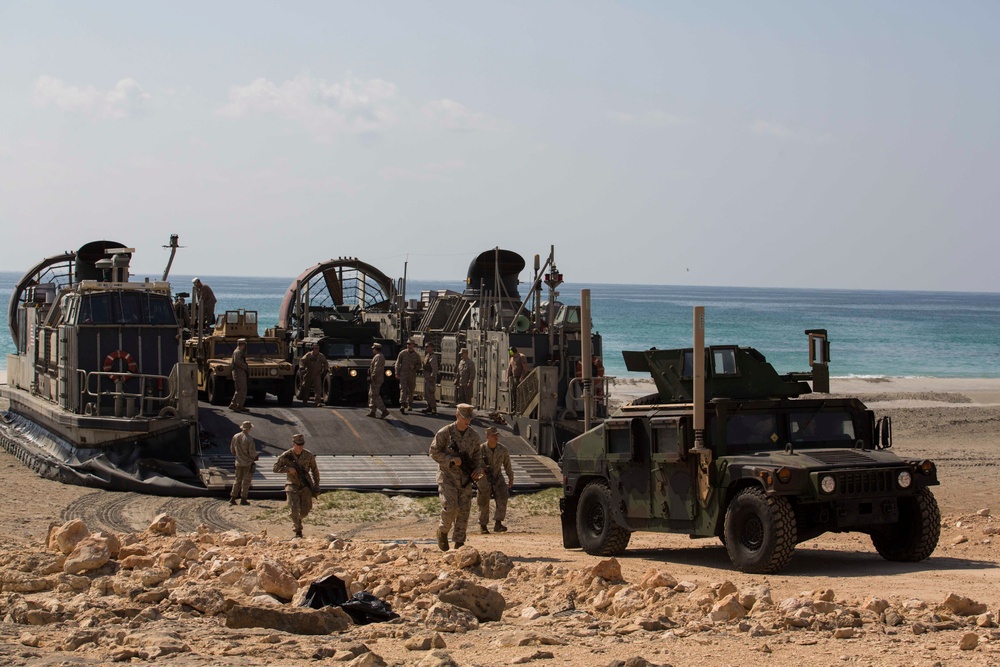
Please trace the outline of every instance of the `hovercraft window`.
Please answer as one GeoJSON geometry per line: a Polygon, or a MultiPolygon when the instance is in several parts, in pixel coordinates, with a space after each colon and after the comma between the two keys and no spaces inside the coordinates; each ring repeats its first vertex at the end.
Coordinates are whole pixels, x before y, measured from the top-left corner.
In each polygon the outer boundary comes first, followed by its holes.
{"type": "Polygon", "coordinates": [[[150,295],[147,300],[146,304],[148,309],[148,323],[152,325],[177,325],[177,320],[172,305],[167,297],[150,295]]]}
{"type": "Polygon", "coordinates": [[[176,319],[168,299],[160,296],[151,297],[147,295],[136,293],[106,293],[87,295],[82,298],[77,323],[82,324],[104,325],[113,324],[138,325],[148,324],[157,325],[176,325],[176,319]]]}

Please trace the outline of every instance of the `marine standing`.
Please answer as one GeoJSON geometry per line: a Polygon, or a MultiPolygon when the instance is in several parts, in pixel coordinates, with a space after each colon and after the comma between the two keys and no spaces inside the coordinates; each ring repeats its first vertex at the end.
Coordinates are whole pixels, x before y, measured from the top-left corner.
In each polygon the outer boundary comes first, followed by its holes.
{"type": "Polygon", "coordinates": [[[473,388],[475,373],[475,364],[468,356],[468,352],[467,348],[462,348],[456,374],[456,403],[472,403],[473,395],[473,388]]]}
{"type": "Polygon", "coordinates": [[[513,485],[513,472],[508,448],[499,442],[499,431],[495,426],[486,428],[487,442],[481,445],[481,451],[485,473],[478,483],[478,498],[480,533],[488,534],[489,509],[491,496],[495,499],[494,532],[506,532],[507,528],[501,523],[505,518],[510,489],[513,485]],[[506,482],[503,477],[501,471],[506,474],[506,482]]]}
{"type": "Polygon", "coordinates": [[[372,350],[373,354],[369,370],[369,388],[368,403],[369,411],[366,416],[375,418],[380,410],[380,417],[385,419],[388,415],[388,411],[385,406],[380,393],[383,382],[385,378],[385,359],[381,352],[381,344],[375,341],[372,345],[372,350]]]}
{"type": "Polygon", "coordinates": [[[430,414],[436,414],[436,389],[439,364],[438,359],[435,353],[434,346],[431,342],[427,342],[425,346],[425,355],[422,365],[424,398],[428,406],[420,412],[430,414]]]}
{"type": "Polygon", "coordinates": [[[299,398],[304,403],[308,403],[311,393],[315,395],[315,403],[317,407],[323,406],[323,378],[329,371],[327,359],[320,351],[319,343],[313,343],[311,351],[302,356],[299,362],[300,368],[303,374],[300,389],[299,398]]]}
{"type": "Polygon", "coordinates": [[[198,325],[211,327],[215,324],[215,308],[217,301],[213,291],[207,284],[203,284],[198,277],[192,280],[193,287],[192,294],[198,298],[193,300],[193,304],[197,304],[202,318],[198,325]]]}
{"type": "Polygon", "coordinates": [[[237,412],[247,412],[245,405],[248,390],[249,366],[246,360],[246,354],[247,342],[245,338],[239,338],[237,344],[237,346],[233,353],[231,363],[233,380],[235,389],[233,398],[229,406],[230,409],[237,412]]]}
{"type": "Polygon", "coordinates": [[[405,415],[407,410],[412,410],[413,395],[415,390],[417,374],[421,371],[422,361],[419,354],[415,350],[415,341],[409,339],[404,350],[399,353],[396,362],[396,372],[400,385],[400,413],[405,415]]]}
{"type": "Polygon", "coordinates": [[[516,347],[510,346],[509,351],[510,357],[506,373],[506,377],[510,393],[510,403],[514,410],[518,411],[517,400],[517,387],[527,375],[527,359],[525,355],[518,351],[516,347]]]}
{"type": "Polygon", "coordinates": [[[183,328],[190,328],[191,320],[188,306],[185,302],[185,298],[183,292],[176,295],[173,307],[179,325],[183,328]]]}
{"type": "Polygon", "coordinates": [[[302,538],[302,520],[311,510],[313,497],[319,493],[320,476],[315,455],[304,448],[304,435],[296,433],[292,437],[292,448],[286,451],[278,457],[273,467],[274,472],[287,474],[285,486],[286,497],[294,529],[294,537],[302,538]]]}
{"type": "Polygon", "coordinates": [[[462,403],[456,407],[456,421],[444,427],[437,432],[429,448],[429,455],[439,466],[437,478],[441,512],[437,534],[438,546],[443,552],[449,549],[448,534],[454,525],[452,537],[456,549],[465,543],[469,517],[471,509],[472,483],[479,480],[483,474],[481,453],[478,437],[470,425],[475,412],[472,405],[462,403]]]}
{"type": "Polygon", "coordinates": [[[230,445],[230,450],[235,459],[235,480],[231,493],[230,504],[235,505],[239,497],[241,505],[249,505],[248,495],[256,462],[259,458],[254,441],[250,434],[253,424],[249,421],[244,421],[241,425],[241,431],[233,436],[230,445]]]}

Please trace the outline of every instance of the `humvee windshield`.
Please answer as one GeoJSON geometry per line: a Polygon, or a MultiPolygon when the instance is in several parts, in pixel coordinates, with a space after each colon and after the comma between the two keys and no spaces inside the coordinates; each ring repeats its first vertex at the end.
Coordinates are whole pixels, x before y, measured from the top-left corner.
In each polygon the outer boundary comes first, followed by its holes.
{"type": "MultiPolygon", "coordinates": [[[[328,359],[370,359],[374,356],[371,343],[367,341],[357,343],[353,342],[333,341],[326,341],[321,344],[321,350],[328,359]]],[[[383,355],[386,359],[395,358],[395,353],[392,345],[387,342],[382,344],[382,351],[383,355]]]]}
{"type": "MultiPolygon", "coordinates": [[[[796,411],[776,414],[764,413],[730,414],[726,420],[725,437],[726,447],[729,452],[779,450],[789,443],[799,447],[822,446],[852,446],[857,438],[852,415],[846,411],[796,411]]],[[[717,434],[716,417],[711,417],[709,428],[709,434],[717,434]]]]}
{"type": "MultiPolygon", "coordinates": [[[[265,356],[270,357],[281,356],[278,343],[276,342],[259,341],[247,342],[247,356],[265,356]]],[[[214,351],[213,355],[217,357],[231,356],[236,348],[236,342],[223,342],[222,341],[214,343],[214,351]]]]}

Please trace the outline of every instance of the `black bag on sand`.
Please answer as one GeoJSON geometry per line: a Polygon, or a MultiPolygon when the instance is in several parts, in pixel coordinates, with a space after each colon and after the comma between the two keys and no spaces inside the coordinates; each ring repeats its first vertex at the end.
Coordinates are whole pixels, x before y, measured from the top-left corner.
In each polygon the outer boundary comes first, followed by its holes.
{"type": "Polygon", "coordinates": [[[356,624],[360,625],[391,620],[400,616],[391,610],[391,605],[368,592],[359,592],[349,597],[344,581],[333,575],[328,575],[311,584],[301,606],[318,609],[328,606],[340,606],[352,619],[356,624]]]}

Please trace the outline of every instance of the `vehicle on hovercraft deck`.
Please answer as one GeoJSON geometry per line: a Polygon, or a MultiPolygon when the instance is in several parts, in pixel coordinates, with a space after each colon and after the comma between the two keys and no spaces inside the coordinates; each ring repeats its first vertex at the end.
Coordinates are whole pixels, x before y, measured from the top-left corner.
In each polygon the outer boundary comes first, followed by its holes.
{"type": "Polygon", "coordinates": [[[268,393],[274,394],[281,405],[291,404],[294,390],[294,368],[288,360],[288,347],[285,339],[269,335],[262,336],[258,335],[257,311],[238,309],[219,314],[211,332],[207,336],[197,332],[184,342],[184,361],[197,364],[198,372],[198,389],[203,392],[210,403],[216,405],[226,404],[233,396],[232,356],[241,337],[247,341],[246,360],[249,367],[248,395],[258,402],[264,402],[268,393]]]}
{"type": "Polygon", "coordinates": [[[296,366],[295,393],[299,395],[304,374],[298,362],[316,343],[327,360],[327,371],[323,377],[321,402],[330,405],[356,403],[367,404],[369,390],[369,374],[373,343],[380,342],[385,360],[384,375],[380,393],[387,406],[398,403],[399,385],[394,371],[398,342],[381,336],[379,323],[366,318],[389,314],[393,309],[397,292],[393,281],[379,269],[356,258],[337,258],[318,263],[306,270],[291,283],[281,304],[278,325],[272,333],[289,340],[289,360],[296,366]]]}

